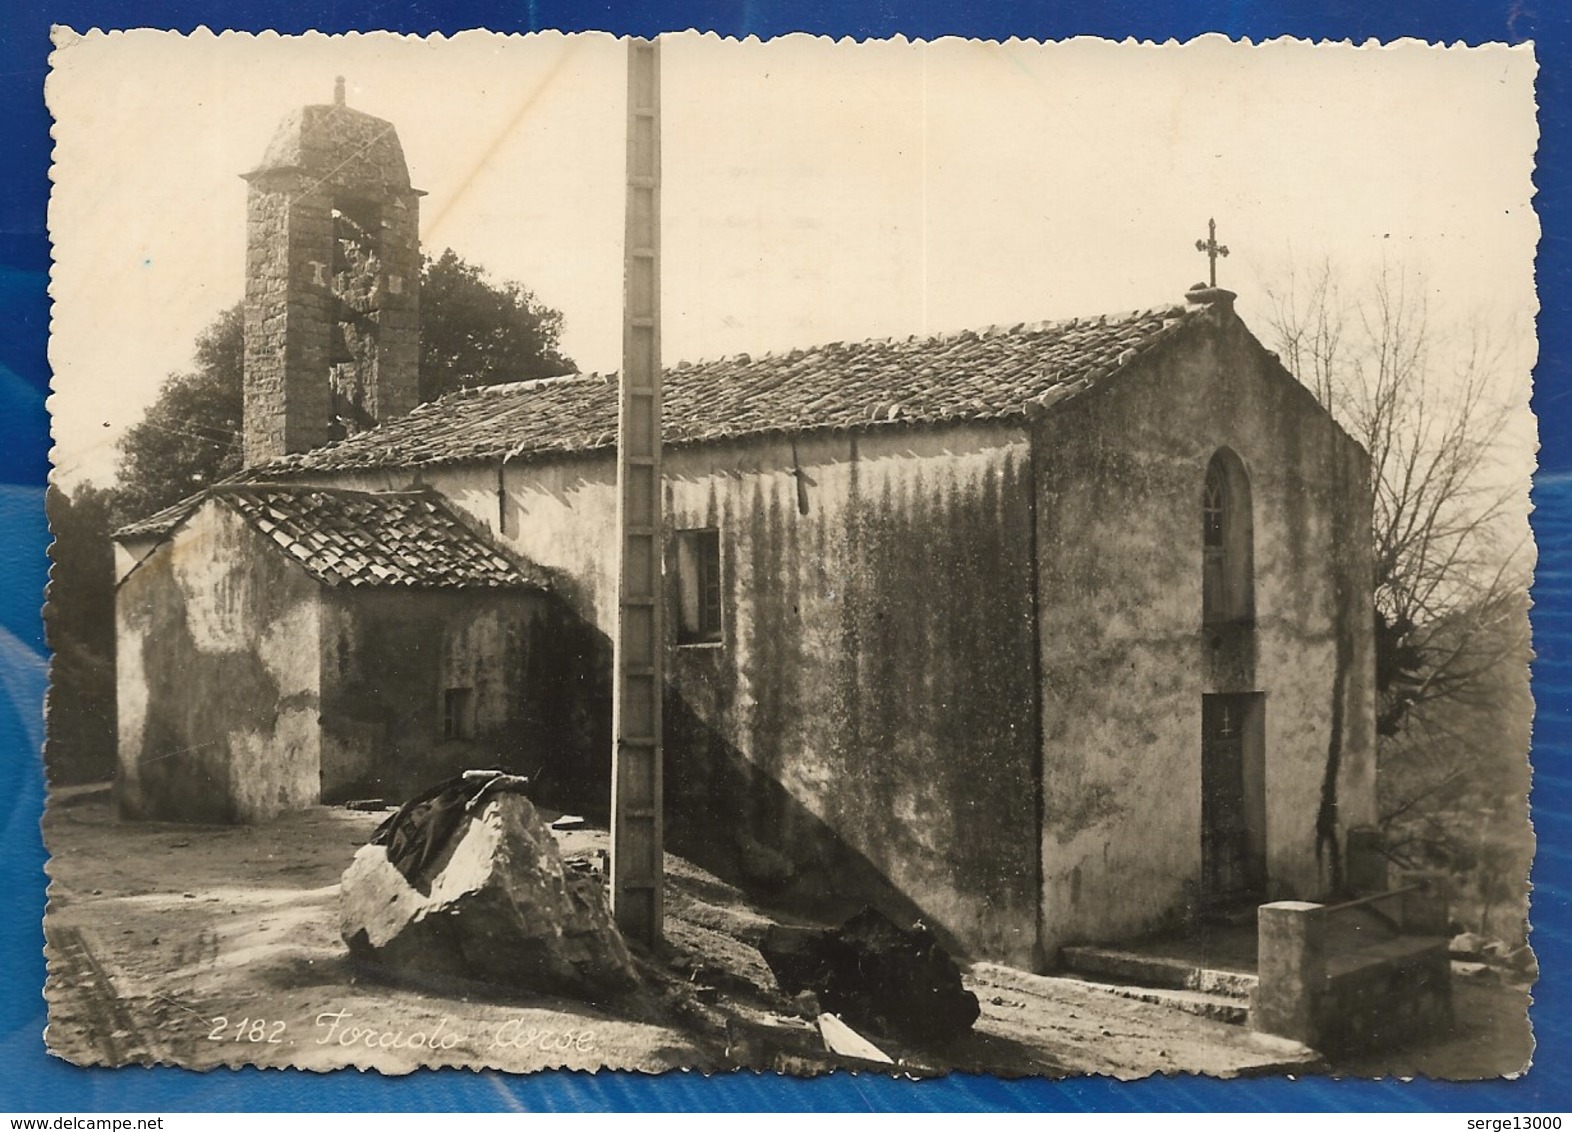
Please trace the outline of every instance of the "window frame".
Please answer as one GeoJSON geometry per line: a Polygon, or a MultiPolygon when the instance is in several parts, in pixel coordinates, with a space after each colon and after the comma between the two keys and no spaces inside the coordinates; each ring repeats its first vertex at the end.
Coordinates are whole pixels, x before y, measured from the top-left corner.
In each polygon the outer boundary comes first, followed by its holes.
{"type": "Polygon", "coordinates": [[[1208,463],[1201,495],[1202,619],[1204,625],[1253,625],[1256,618],[1253,503],[1248,473],[1239,457],[1229,448],[1218,448],[1208,463]]]}
{"type": "Polygon", "coordinates": [[[469,741],[474,739],[474,688],[470,686],[445,687],[442,694],[442,741],[469,741]]]}
{"type": "Polygon", "coordinates": [[[676,570],[676,608],[675,613],[676,643],[682,647],[716,647],[725,644],[724,550],[718,527],[684,528],[676,531],[675,548],[676,570]]]}

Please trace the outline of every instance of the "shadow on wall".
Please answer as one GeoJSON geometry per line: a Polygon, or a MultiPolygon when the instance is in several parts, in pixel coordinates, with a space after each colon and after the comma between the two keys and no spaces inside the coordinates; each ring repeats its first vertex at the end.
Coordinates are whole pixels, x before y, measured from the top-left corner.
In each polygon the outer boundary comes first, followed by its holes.
{"type": "Polygon", "coordinates": [[[277,678],[254,649],[203,650],[196,641],[185,596],[171,584],[157,588],[137,611],[142,672],[146,673],[146,704],[138,748],[124,752],[134,764],[117,775],[115,789],[120,816],[127,819],[231,824],[243,819],[231,790],[228,740],[239,733],[255,737],[258,747],[273,744],[275,723],[283,703],[277,678]]]}
{"type": "Polygon", "coordinates": [[[554,598],[542,632],[554,647],[534,652],[537,660],[526,680],[537,690],[541,721],[540,766],[525,768],[524,773],[540,771],[533,798],[544,806],[577,813],[599,822],[610,821],[613,644],[607,635],[574,612],[565,601],[554,598]]]}
{"type": "Polygon", "coordinates": [[[439,671],[433,632],[427,624],[404,625],[396,636],[382,636],[363,651],[384,657],[333,703],[336,710],[324,714],[324,725],[374,754],[363,773],[324,792],[323,801],[332,804],[360,797],[402,801],[436,782],[470,769],[495,768],[534,779],[533,798],[544,806],[602,820],[609,816],[612,652],[610,640],[553,596],[528,631],[534,642],[527,647],[517,641],[484,663],[499,666],[509,705],[504,720],[468,738],[420,739],[445,731],[438,707],[439,671]]]}
{"type": "MultiPolygon", "coordinates": [[[[740,888],[766,907],[810,919],[839,922],[869,904],[903,927],[925,918],[922,909],[899,890],[867,857],[847,843],[834,828],[808,810],[773,778],[759,770],[669,689],[664,699],[666,847],[740,888]]],[[[924,920],[946,949],[961,955],[957,942],[935,923],[924,920]]]]}

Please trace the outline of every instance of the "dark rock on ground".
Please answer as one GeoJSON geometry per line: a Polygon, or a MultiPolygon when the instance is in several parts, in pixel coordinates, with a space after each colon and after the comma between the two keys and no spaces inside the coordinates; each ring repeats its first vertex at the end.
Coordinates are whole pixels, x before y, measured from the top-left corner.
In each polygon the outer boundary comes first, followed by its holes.
{"type": "Polygon", "coordinates": [[[1449,945],[1449,955],[1451,959],[1467,962],[1479,962],[1484,960],[1484,947],[1488,941],[1483,937],[1473,932],[1462,932],[1453,937],[1449,945]]]}
{"type": "Polygon", "coordinates": [[[1525,945],[1514,950],[1507,955],[1505,961],[1508,967],[1516,974],[1531,981],[1537,981],[1539,977],[1539,968],[1536,955],[1529,946],[1525,945]]]}
{"type": "Polygon", "coordinates": [[[967,1034],[981,1012],[977,997],[963,987],[960,969],[927,928],[920,924],[905,930],[874,909],[866,907],[837,928],[825,929],[774,925],[766,932],[759,949],[783,991],[791,997],[809,990],[822,1010],[839,1016],[855,1028],[922,1047],[942,1046],[967,1034]]]}

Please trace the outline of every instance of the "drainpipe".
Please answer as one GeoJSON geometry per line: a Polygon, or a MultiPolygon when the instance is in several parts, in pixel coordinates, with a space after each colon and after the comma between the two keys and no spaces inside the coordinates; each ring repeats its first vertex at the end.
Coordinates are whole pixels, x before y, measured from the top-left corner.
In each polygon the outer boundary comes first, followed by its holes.
{"type": "Polygon", "coordinates": [[[506,453],[498,462],[497,467],[496,497],[498,521],[498,536],[506,536],[506,516],[505,507],[506,503],[505,472],[507,457],[506,453]]]}

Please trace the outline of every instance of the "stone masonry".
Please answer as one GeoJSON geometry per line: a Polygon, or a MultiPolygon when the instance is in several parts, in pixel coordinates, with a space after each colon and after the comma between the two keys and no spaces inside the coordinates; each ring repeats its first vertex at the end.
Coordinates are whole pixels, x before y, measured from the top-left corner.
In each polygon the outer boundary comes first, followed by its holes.
{"type": "Polygon", "coordinates": [[[418,401],[419,310],[419,190],[413,190],[395,130],[387,122],[339,104],[306,106],[284,119],[259,167],[244,176],[249,183],[245,312],[244,458],[248,466],[311,449],[411,411],[418,401]]]}

